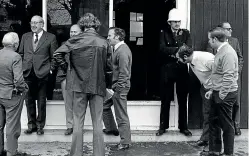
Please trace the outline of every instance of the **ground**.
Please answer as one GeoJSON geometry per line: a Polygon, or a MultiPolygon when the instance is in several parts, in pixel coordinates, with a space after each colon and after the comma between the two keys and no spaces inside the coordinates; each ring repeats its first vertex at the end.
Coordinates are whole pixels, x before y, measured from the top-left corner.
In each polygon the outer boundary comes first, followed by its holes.
{"type": "MultiPolygon", "coordinates": [[[[162,142],[158,143],[148,142],[146,143],[133,143],[131,149],[124,151],[117,151],[115,145],[116,144],[107,143],[105,152],[106,150],[105,156],[199,156],[199,152],[203,149],[193,146],[193,142],[162,142]]],[[[71,143],[60,142],[40,143],[22,142],[24,143],[19,143],[19,150],[27,153],[31,156],[66,156],[69,152],[71,143]]],[[[235,156],[248,156],[248,141],[235,141],[235,156]]],[[[84,156],[92,156],[92,143],[84,143],[84,156]]]]}

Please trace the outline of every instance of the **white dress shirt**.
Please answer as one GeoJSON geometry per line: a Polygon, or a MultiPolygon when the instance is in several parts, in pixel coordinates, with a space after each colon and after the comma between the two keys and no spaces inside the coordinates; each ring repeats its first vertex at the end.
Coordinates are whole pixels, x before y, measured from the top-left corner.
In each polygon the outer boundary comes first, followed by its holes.
{"type": "MultiPolygon", "coordinates": [[[[43,33],[43,29],[42,31],[38,33],[38,41],[39,41],[43,33]]],[[[35,37],[36,33],[33,33],[33,41],[35,41],[36,37],[36,35],[35,37]]]]}
{"type": "Polygon", "coordinates": [[[193,58],[191,64],[190,62],[190,66],[192,70],[195,74],[201,83],[206,89],[210,89],[212,86],[211,77],[212,71],[212,67],[214,63],[214,57],[215,57],[212,53],[201,51],[194,51],[193,54],[193,58]]]}

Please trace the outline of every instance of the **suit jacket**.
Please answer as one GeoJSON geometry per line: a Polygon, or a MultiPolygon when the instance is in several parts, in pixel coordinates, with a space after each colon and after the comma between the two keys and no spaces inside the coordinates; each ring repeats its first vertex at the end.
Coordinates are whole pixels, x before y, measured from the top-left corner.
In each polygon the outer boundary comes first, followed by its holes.
{"type": "Polygon", "coordinates": [[[38,44],[35,50],[33,48],[33,33],[31,32],[25,33],[22,37],[21,42],[19,48],[19,54],[22,56],[23,60],[23,73],[25,78],[29,75],[32,68],[33,67],[35,73],[38,78],[42,78],[48,75],[50,71],[51,70],[55,70],[51,68],[53,63],[53,55],[54,51],[58,48],[58,45],[56,40],[56,36],[52,34],[45,31],[43,31],[43,33],[41,37],[38,42],[38,44]]]}
{"type": "MultiPolygon", "coordinates": [[[[236,52],[238,57],[239,68],[239,72],[243,71],[242,70],[243,64],[244,63],[243,58],[242,52],[241,52],[239,43],[238,39],[233,37],[229,37],[228,40],[228,42],[236,52]]],[[[213,53],[215,55],[216,53],[214,49],[212,49],[212,48],[208,43],[207,51],[213,53]]]]}
{"type": "Polygon", "coordinates": [[[27,85],[24,81],[22,69],[22,61],[21,56],[17,53],[9,49],[5,48],[4,47],[1,51],[0,49],[0,98],[7,99],[11,99],[13,90],[16,89],[21,92],[25,91],[28,89],[27,85]]]}

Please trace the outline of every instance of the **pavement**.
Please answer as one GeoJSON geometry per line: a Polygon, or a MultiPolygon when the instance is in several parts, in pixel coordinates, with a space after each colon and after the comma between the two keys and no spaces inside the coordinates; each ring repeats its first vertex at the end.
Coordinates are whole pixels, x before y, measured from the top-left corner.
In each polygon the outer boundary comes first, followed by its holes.
{"type": "MultiPolygon", "coordinates": [[[[130,149],[126,150],[118,151],[116,148],[115,144],[111,143],[106,144],[105,156],[199,156],[199,154],[202,150],[202,148],[194,146],[192,142],[142,142],[138,143],[133,143],[130,149]]],[[[31,154],[28,156],[66,156],[69,154],[70,148],[71,143],[61,142],[34,143],[32,142],[23,142],[19,144],[19,150],[31,154]]],[[[248,141],[235,141],[235,151],[234,156],[248,156],[248,141]]],[[[84,156],[92,156],[93,152],[92,150],[93,148],[92,143],[85,143],[83,150],[84,156]]]]}
{"type": "MultiPolygon", "coordinates": [[[[155,133],[157,131],[132,131],[132,145],[129,150],[122,151],[118,151],[115,145],[119,142],[120,138],[119,136],[104,135],[104,139],[106,144],[105,152],[105,156],[199,156],[199,154],[203,149],[199,147],[194,146],[193,143],[199,139],[202,132],[200,128],[199,130],[191,130],[194,136],[187,137],[182,134],[177,130],[168,131],[164,135],[160,136],[156,136],[155,133]]],[[[69,154],[70,150],[72,136],[64,136],[64,130],[45,130],[45,135],[39,136],[34,133],[30,135],[26,135],[22,133],[19,139],[19,150],[27,153],[31,156],[66,156],[69,154]]],[[[234,150],[235,156],[248,156],[248,129],[242,129],[242,136],[235,136],[235,145],[234,150]]],[[[84,149],[83,147],[84,156],[92,156],[93,152],[92,139],[92,131],[87,129],[84,133],[84,149]]]]}

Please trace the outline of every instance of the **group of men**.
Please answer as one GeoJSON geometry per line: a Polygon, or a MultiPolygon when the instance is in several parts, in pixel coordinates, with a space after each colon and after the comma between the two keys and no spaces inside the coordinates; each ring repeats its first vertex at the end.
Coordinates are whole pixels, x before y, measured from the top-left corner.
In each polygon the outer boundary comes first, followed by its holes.
{"type": "MultiPolygon", "coordinates": [[[[130,148],[131,140],[130,122],[127,112],[127,97],[130,87],[132,56],[130,49],[124,42],[125,36],[124,30],[114,27],[109,29],[107,40],[97,33],[101,23],[92,13],[87,13],[80,18],[77,24],[72,26],[70,32],[70,38],[58,48],[56,36],[43,30],[44,20],[39,16],[33,16],[30,23],[32,32],[23,35],[19,46],[19,41],[17,34],[12,32],[5,35],[2,42],[5,48],[0,51],[0,67],[1,72],[0,83],[0,131],[0,153],[5,156],[3,130],[6,123],[7,141],[7,155],[21,155],[17,150],[17,141],[21,131],[20,118],[24,97],[26,102],[28,118],[28,129],[23,133],[30,134],[35,132],[39,135],[43,135],[46,118],[46,92],[48,77],[59,67],[59,75],[66,107],[67,128],[65,135],[73,134],[70,156],[83,155],[83,129],[86,110],[89,103],[93,126],[93,156],[105,156],[103,133],[107,134],[120,135],[120,143],[116,146],[120,151],[130,148]],[[108,89],[114,92],[113,97],[104,102],[104,98],[108,89]],[[114,105],[117,127],[110,107],[114,105]],[[102,120],[106,129],[102,129],[102,120]],[[14,51],[19,47],[18,53],[14,51]]],[[[233,156],[234,142],[234,135],[240,135],[239,120],[232,118],[240,116],[235,112],[239,112],[238,91],[238,78],[242,68],[243,60],[237,40],[230,38],[231,28],[225,28],[231,25],[226,22],[208,32],[209,45],[214,53],[198,51],[193,51],[190,34],[187,29],[180,29],[181,19],[179,10],[173,8],[169,13],[168,23],[171,28],[161,31],[160,37],[161,71],[160,84],[161,102],[160,125],[156,135],[161,136],[169,127],[169,115],[170,103],[174,97],[174,86],[176,82],[176,90],[179,107],[179,131],[188,137],[192,135],[187,126],[187,109],[188,79],[189,75],[187,63],[202,84],[200,92],[202,97],[204,122],[203,127],[203,133],[196,145],[201,146],[209,146],[209,150],[205,150],[200,154],[209,156],[224,155],[233,156]],[[223,133],[224,153],[221,155],[221,129],[223,133]]]]}
{"type": "Polygon", "coordinates": [[[53,73],[57,69],[62,88],[66,111],[67,129],[64,135],[69,135],[73,133],[70,156],[83,155],[83,129],[86,110],[89,103],[93,126],[93,156],[105,156],[105,150],[103,133],[120,135],[121,140],[117,147],[118,150],[124,150],[129,148],[131,141],[130,123],[127,111],[127,97],[130,87],[132,56],[131,51],[124,41],[125,37],[125,33],[123,29],[113,27],[109,29],[108,38],[104,38],[97,33],[101,23],[92,13],[87,13],[80,18],[77,24],[72,26],[70,30],[70,38],[58,48],[56,36],[43,30],[44,22],[41,16],[33,16],[30,23],[32,32],[24,33],[19,46],[19,39],[16,33],[12,32],[5,34],[2,42],[5,47],[0,51],[1,61],[0,94],[0,155],[14,156],[26,154],[17,151],[18,145],[17,141],[20,135],[21,129],[20,119],[24,98],[27,107],[28,123],[28,129],[24,131],[25,135],[35,132],[39,135],[43,135],[46,118],[46,90],[49,75],[53,73]],[[104,98],[108,89],[115,94],[104,103],[104,98]],[[4,151],[4,128],[6,124],[7,149],[4,151]],[[114,105],[117,127],[114,120],[111,108],[114,105]],[[106,129],[102,130],[103,112],[105,112],[104,121],[106,129]],[[18,53],[14,52],[19,48],[18,53]],[[38,111],[36,114],[36,106],[38,111]]]}
{"type": "Polygon", "coordinates": [[[200,81],[201,85],[200,93],[202,98],[204,123],[203,121],[203,132],[201,138],[194,145],[207,147],[199,154],[202,156],[218,156],[220,155],[229,156],[233,155],[234,145],[234,135],[241,135],[239,124],[240,112],[239,108],[240,104],[238,93],[240,88],[238,87],[239,79],[243,64],[243,58],[239,46],[238,40],[231,37],[232,28],[228,22],[224,22],[208,32],[209,47],[207,52],[201,51],[193,51],[191,43],[191,39],[188,30],[180,29],[181,17],[179,10],[173,9],[169,12],[168,21],[170,28],[161,31],[160,39],[161,69],[161,105],[160,124],[159,129],[156,134],[158,136],[163,135],[169,127],[169,113],[170,103],[174,97],[174,85],[176,82],[176,91],[179,108],[179,131],[187,136],[191,136],[192,134],[187,127],[187,105],[188,83],[189,76],[187,64],[200,81]],[[221,133],[221,129],[223,132],[224,153],[221,153],[222,148],[221,133]]]}

